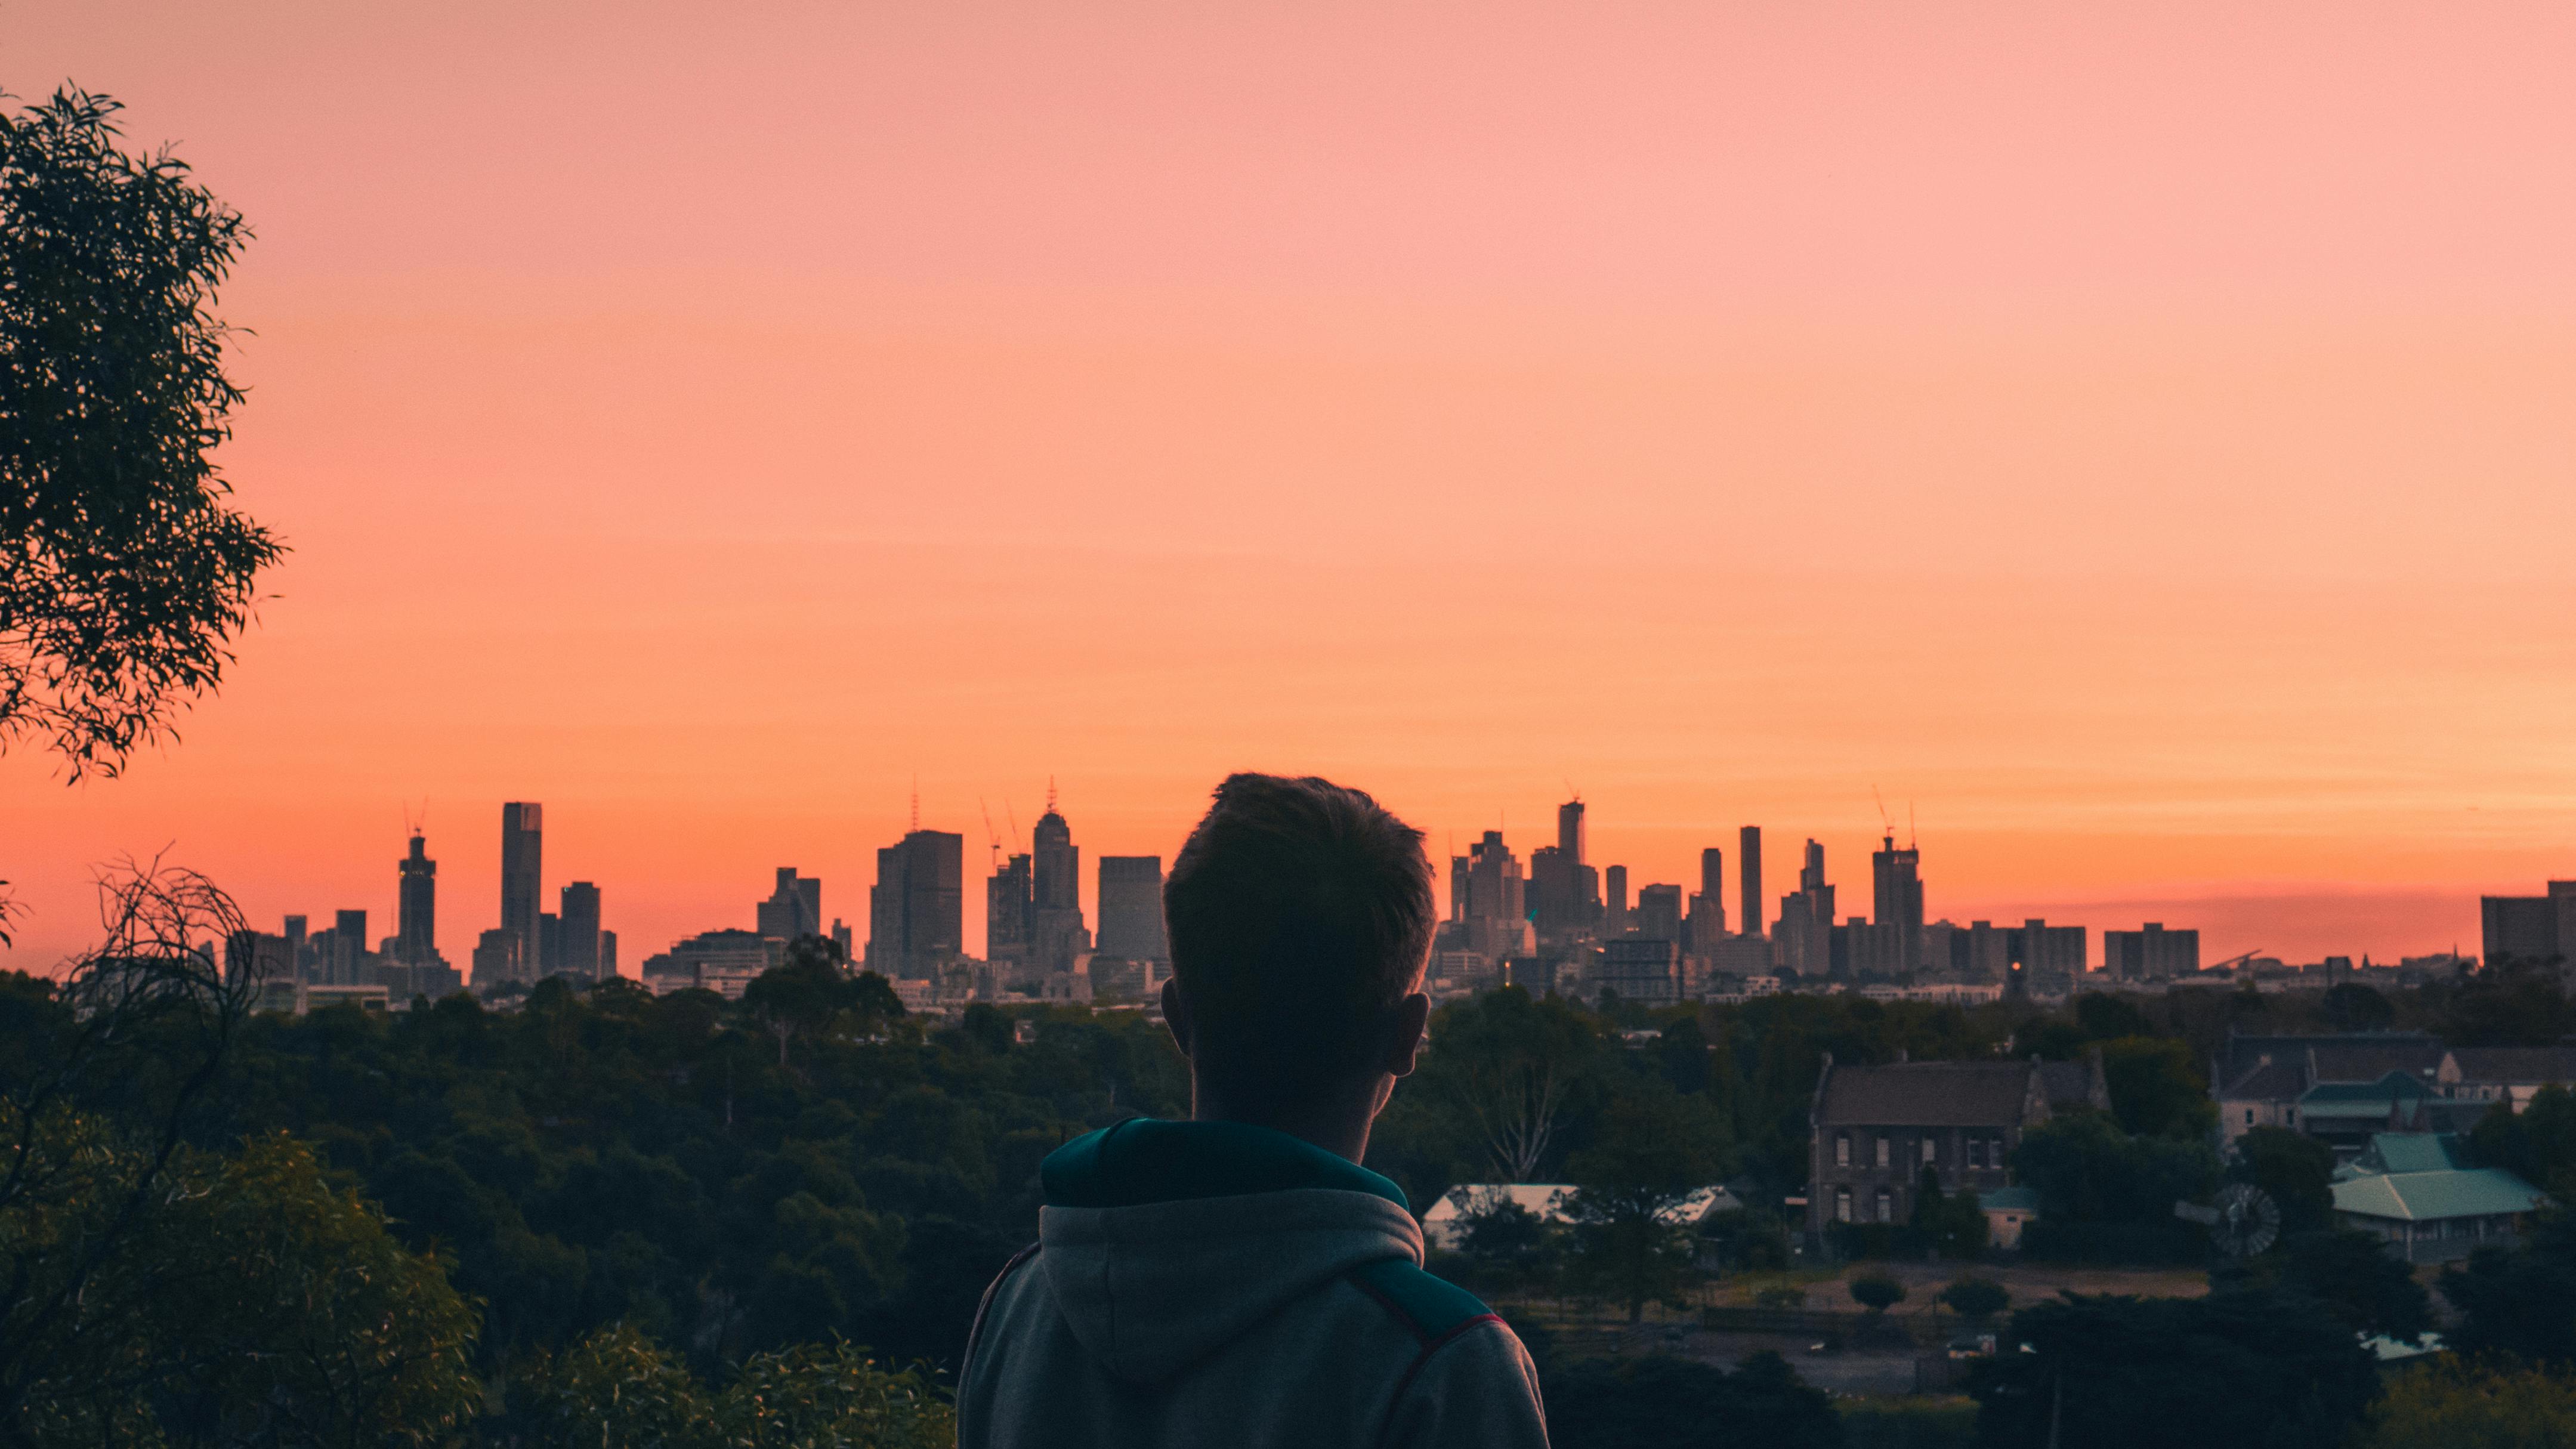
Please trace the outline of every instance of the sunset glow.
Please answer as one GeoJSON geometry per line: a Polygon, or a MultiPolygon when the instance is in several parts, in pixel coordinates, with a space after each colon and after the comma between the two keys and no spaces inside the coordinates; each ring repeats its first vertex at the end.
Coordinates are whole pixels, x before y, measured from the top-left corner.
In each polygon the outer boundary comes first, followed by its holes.
{"type": "Polygon", "coordinates": [[[1699,849],[1765,826],[1775,882],[1807,836],[1861,901],[1881,807],[1920,838],[1930,917],[2200,926],[2204,957],[2476,951],[2477,897],[2576,875],[2576,244],[2575,12],[2556,6],[1614,7],[1582,15],[1526,6],[768,7],[53,3],[0,10],[0,88],[24,99],[67,79],[126,100],[130,140],[172,144],[260,233],[225,300],[251,397],[223,460],[243,505],[293,546],[223,688],[121,777],[68,786],[35,749],[0,759],[0,865],[27,911],[7,965],[40,969],[91,939],[87,870],[160,850],[235,890],[255,922],[361,905],[389,924],[406,811],[425,815],[449,957],[497,922],[500,803],[545,803],[547,883],[598,881],[626,968],[683,934],[745,924],[778,865],[823,878],[823,913],[865,928],[874,851],[920,820],[967,836],[966,944],[981,949],[985,817],[1021,851],[1052,779],[1084,855],[1171,852],[1226,771],[1311,770],[1373,791],[1442,843],[1499,826],[1526,851],[1570,788],[1589,801],[1592,855],[1644,882],[1694,880],[1699,849]]]}

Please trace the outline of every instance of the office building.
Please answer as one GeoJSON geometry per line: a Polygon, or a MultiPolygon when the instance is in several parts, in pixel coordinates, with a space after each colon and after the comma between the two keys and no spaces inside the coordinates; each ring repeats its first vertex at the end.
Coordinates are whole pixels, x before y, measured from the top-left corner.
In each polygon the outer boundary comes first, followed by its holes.
{"type": "Polygon", "coordinates": [[[1518,862],[1499,831],[1487,831],[1466,856],[1451,858],[1451,929],[1443,933],[1444,948],[1471,952],[1494,964],[1535,951],[1536,941],[1526,909],[1526,883],[1518,862]]]}
{"type": "Polygon", "coordinates": [[[877,879],[870,892],[870,935],[866,952],[866,967],[895,980],[927,979],[962,953],[962,835],[949,832],[914,830],[895,845],[877,851],[877,879]]]}
{"type": "Polygon", "coordinates": [[[1670,1003],[1681,999],[1681,976],[1677,944],[1671,940],[1639,934],[1604,941],[1590,984],[1594,996],[1607,993],[1624,1002],[1670,1003]]]}
{"type": "Polygon", "coordinates": [[[1885,837],[1882,848],[1873,854],[1873,925],[1889,938],[1876,949],[1877,957],[1890,962],[1889,971],[1911,971],[1921,967],[1924,918],[1923,888],[1919,875],[1919,852],[1916,848],[1896,849],[1891,832],[1885,837]]]}
{"type": "Polygon", "coordinates": [[[1754,938],[1763,935],[1764,907],[1761,828],[1747,825],[1739,829],[1739,868],[1740,880],[1739,907],[1743,933],[1754,938]]]}
{"type": "MultiPolygon", "coordinates": [[[[2080,978],[2089,967],[2088,928],[2081,926],[2051,926],[2042,918],[2031,918],[2013,935],[2014,958],[2026,973],[2080,978]]],[[[2190,969],[2197,970],[2197,934],[2192,932],[2193,940],[2190,969]]]]}
{"type": "Polygon", "coordinates": [[[794,867],[777,867],[773,894],[755,905],[755,928],[761,935],[791,942],[805,936],[821,936],[823,929],[821,902],[821,881],[817,878],[802,877],[794,867]]]}
{"type": "Polygon", "coordinates": [[[560,889],[555,948],[558,954],[551,961],[550,972],[588,980],[598,980],[615,973],[612,965],[602,969],[601,892],[593,882],[573,882],[560,889]]]}
{"type": "Polygon", "coordinates": [[[1627,933],[1631,926],[1627,868],[1623,865],[1611,865],[1604,872],[1604,901],[1601,929],[1603,939],[1614,939],[1627,933]]]}
{"type": "Polygon", "coordinates": [[[1599,874],[1585,859],[1586,841],[1585,807],[1579,799],[1559,806],[1556,843],[1533,851],[1527,878],[1529,914],[1540,946],[1561,949],[1596,937],[1600,929],[1602,913],[1599,874]]]}
{"type": "Polygon", "coordinates": [[[1091,944],[1079,899],[1079,850],[1071,840],[1069,825],[1057,809],[1051,789],[1048,809],[1040,818],[1032,832],[1031,911],[1030,924],[1031,966],[1050,977],[1070,973],[1091,944]]]}
{"type": "Polygon", "coordinates": [[[1685,934],[1687,953],[1703,959],[1711,957],[1726,934],[1726,913],[1723,905],[1724,859],[1722,850],[1710,848],[1702,850],[1698,891],[1689,897],[1685,934]]]}
{"type": "MultiPolygon", "coordinates": [[[[505,973],[508,978],[534,982],[544,971],[541,936],[542,805],[534,802],[510,802],[503,805],[500,928],[514,939],[517,954],[505,973]]],[[[483,982],[478,964],[477,983],[483,982]]]]}
{"type": "Polygon", "coordinates": [[[1640,889],[1630,931],[1637,936],[1674,942],[1678,946],[1682,939],[1682,888],[1673,884],[1650,884],[1640,889]]]}
{"type": "Polygon", "coordinates": [[[2159,923],[2148,922],[2138,931],[2104,931],[2105,971],[2116,979],[2137,981],[2168,980],[2195,975],[2200,968],[2198,930],[2168,930],[2159,923]]]}
{"type": "Polygon", "coordinates": [[[1169,958],[1162,907],[1163,873],[1159,856],[1102,857],[1098,864],[1098,902],[1100,925],[1095,948],[1097,955],[1127,961],[1166,962],[1169,958]]]}
{"type": "Polygon", "coordinates": [[[1826,881],[1823,846],[1811,838],[1806,842],[1798,889],[1782,897],[1779,919],[1775,931],[1775,958],[1780,967],[1797,971],[1803,976],[1823,977],[1831,974],[1834,951],[1834,887],[1826,881]]]}
{"type": "Polygon", "coordinates": [[[308,951],[309,947],[308,918],[301,914],[288,914],[283,919],[283,938],[286,943],[286,957],[289,973],[299,981],[309,979],[308,951]]]}
{"type": "Polygon", "coordinates": [[[1033,860],[1029,854],[1014,855],[987,880],[987,962],[999,972],[1026,967],[1031,959],[1031,918],[1034,907],[1033,860]]]}
{"type": "Polygon", "coordinates": [[[368,985],[364,975],[372,954],[367,947],[367,911],[342,909],[335,913],[335,922],[330,934],[328,985],[368,985]]]}
{"type": "Polygon", "coordinates": [[[521,939],[514,933],[503,929],[483,931],[470,955],[470,982],[476,989],[486,989],[503,982],[516,979],[521,939]]]}
{"type": "Polygon", "coordinates": [[[615,978],[620,974],[617,945],[617,934],[612,930],[602,929],[599,934],[597,979],[606,980],[615,978]]]}
{"type": "Polygon", "coordinates": [[[1557,816],[1557,835],[1556,848],[1576,865],[1584,864],[1587,858],[1586,808],[1583,802],[1577,799],[1560,804],[1557,816]]]}
{"type": "Polygon", "coordinates": [[[396,956],[408,964],[427,964],[439,961],[436,945],[436,862],[426,857],[424,836],[416,829],[409,838],[408,855],[398,863],[398,880],[396,956]]]}
{"type": "Polygon", "coordinates": [[[2489,896],[2481,897],[2482,956],[2488,966],[2508,962],[2537,963],[2562,962],[2576,952],[2576,881],[2548,881],[2545,895],[2533,897],[2489,896]]]}

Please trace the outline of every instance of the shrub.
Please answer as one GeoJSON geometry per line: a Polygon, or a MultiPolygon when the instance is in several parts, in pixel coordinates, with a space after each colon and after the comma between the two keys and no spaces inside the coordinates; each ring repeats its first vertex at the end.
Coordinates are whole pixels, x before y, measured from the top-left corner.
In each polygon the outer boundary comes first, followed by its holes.
{"type": "Polygon", "coordinates": [[[1938,1296],[1940,1302],[1965,1318],[1982,1319],[2002,1311],[2010,1304],[2010,1294],[2002,1285],[1991,1280],[1978,1278],[1962,1278],[1947,1285],[1938,1296]]]}
{"type": "Polygon", "coordinates": [[[1872,1273],[1854,1279],[1848,1284],[1848,1291],[1854,1299],[1875,1312],[1882,1313],[1908,1297],[1904,1284],[1891,1277],[1872,1273]]]}

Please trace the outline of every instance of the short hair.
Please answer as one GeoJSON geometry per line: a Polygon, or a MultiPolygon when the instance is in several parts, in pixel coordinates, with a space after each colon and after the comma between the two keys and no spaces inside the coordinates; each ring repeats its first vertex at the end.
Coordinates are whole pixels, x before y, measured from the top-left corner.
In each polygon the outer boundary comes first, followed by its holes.
{"type": "Polygon", "coordinates": [[[1379,1023],[1421,980],[1436,919],[1430,866],[1420,833],[1361,792],[1318,778],[1239,773],[1226,778],[1175,860],[1163,901],[1173,969],[1190,1005],[1193,1065],[1230,1104],[1257,1110],[1309,1101],[1364,1066],[1379,1023]]]}

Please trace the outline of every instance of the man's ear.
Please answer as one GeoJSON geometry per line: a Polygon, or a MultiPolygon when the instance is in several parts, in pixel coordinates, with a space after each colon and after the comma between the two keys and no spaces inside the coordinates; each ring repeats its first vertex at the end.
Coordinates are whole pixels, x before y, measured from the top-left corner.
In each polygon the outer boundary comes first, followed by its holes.
{"type": "Polygon", "coordinates": [[[1399,1001],[1390,1016],[1391,1032],[1387,1055],[1381,1064],[1381,1070],[1397,1078],[1408,1076],[1415,1070],[1419,1053],[1425,1043],[1425,1035],[1431,1004],[1427,994],[1416,992],[1399,1001]]]}
{"type": "Polygon", "coordinates": [[[1192,1056],[1192,1033],[1186,1000],[1181,991],[1177,976],[1167,980],[1161,990],[1161,1001],[1166,1028],[1178,1050],[1185,1059],[1192,1056]]]}

